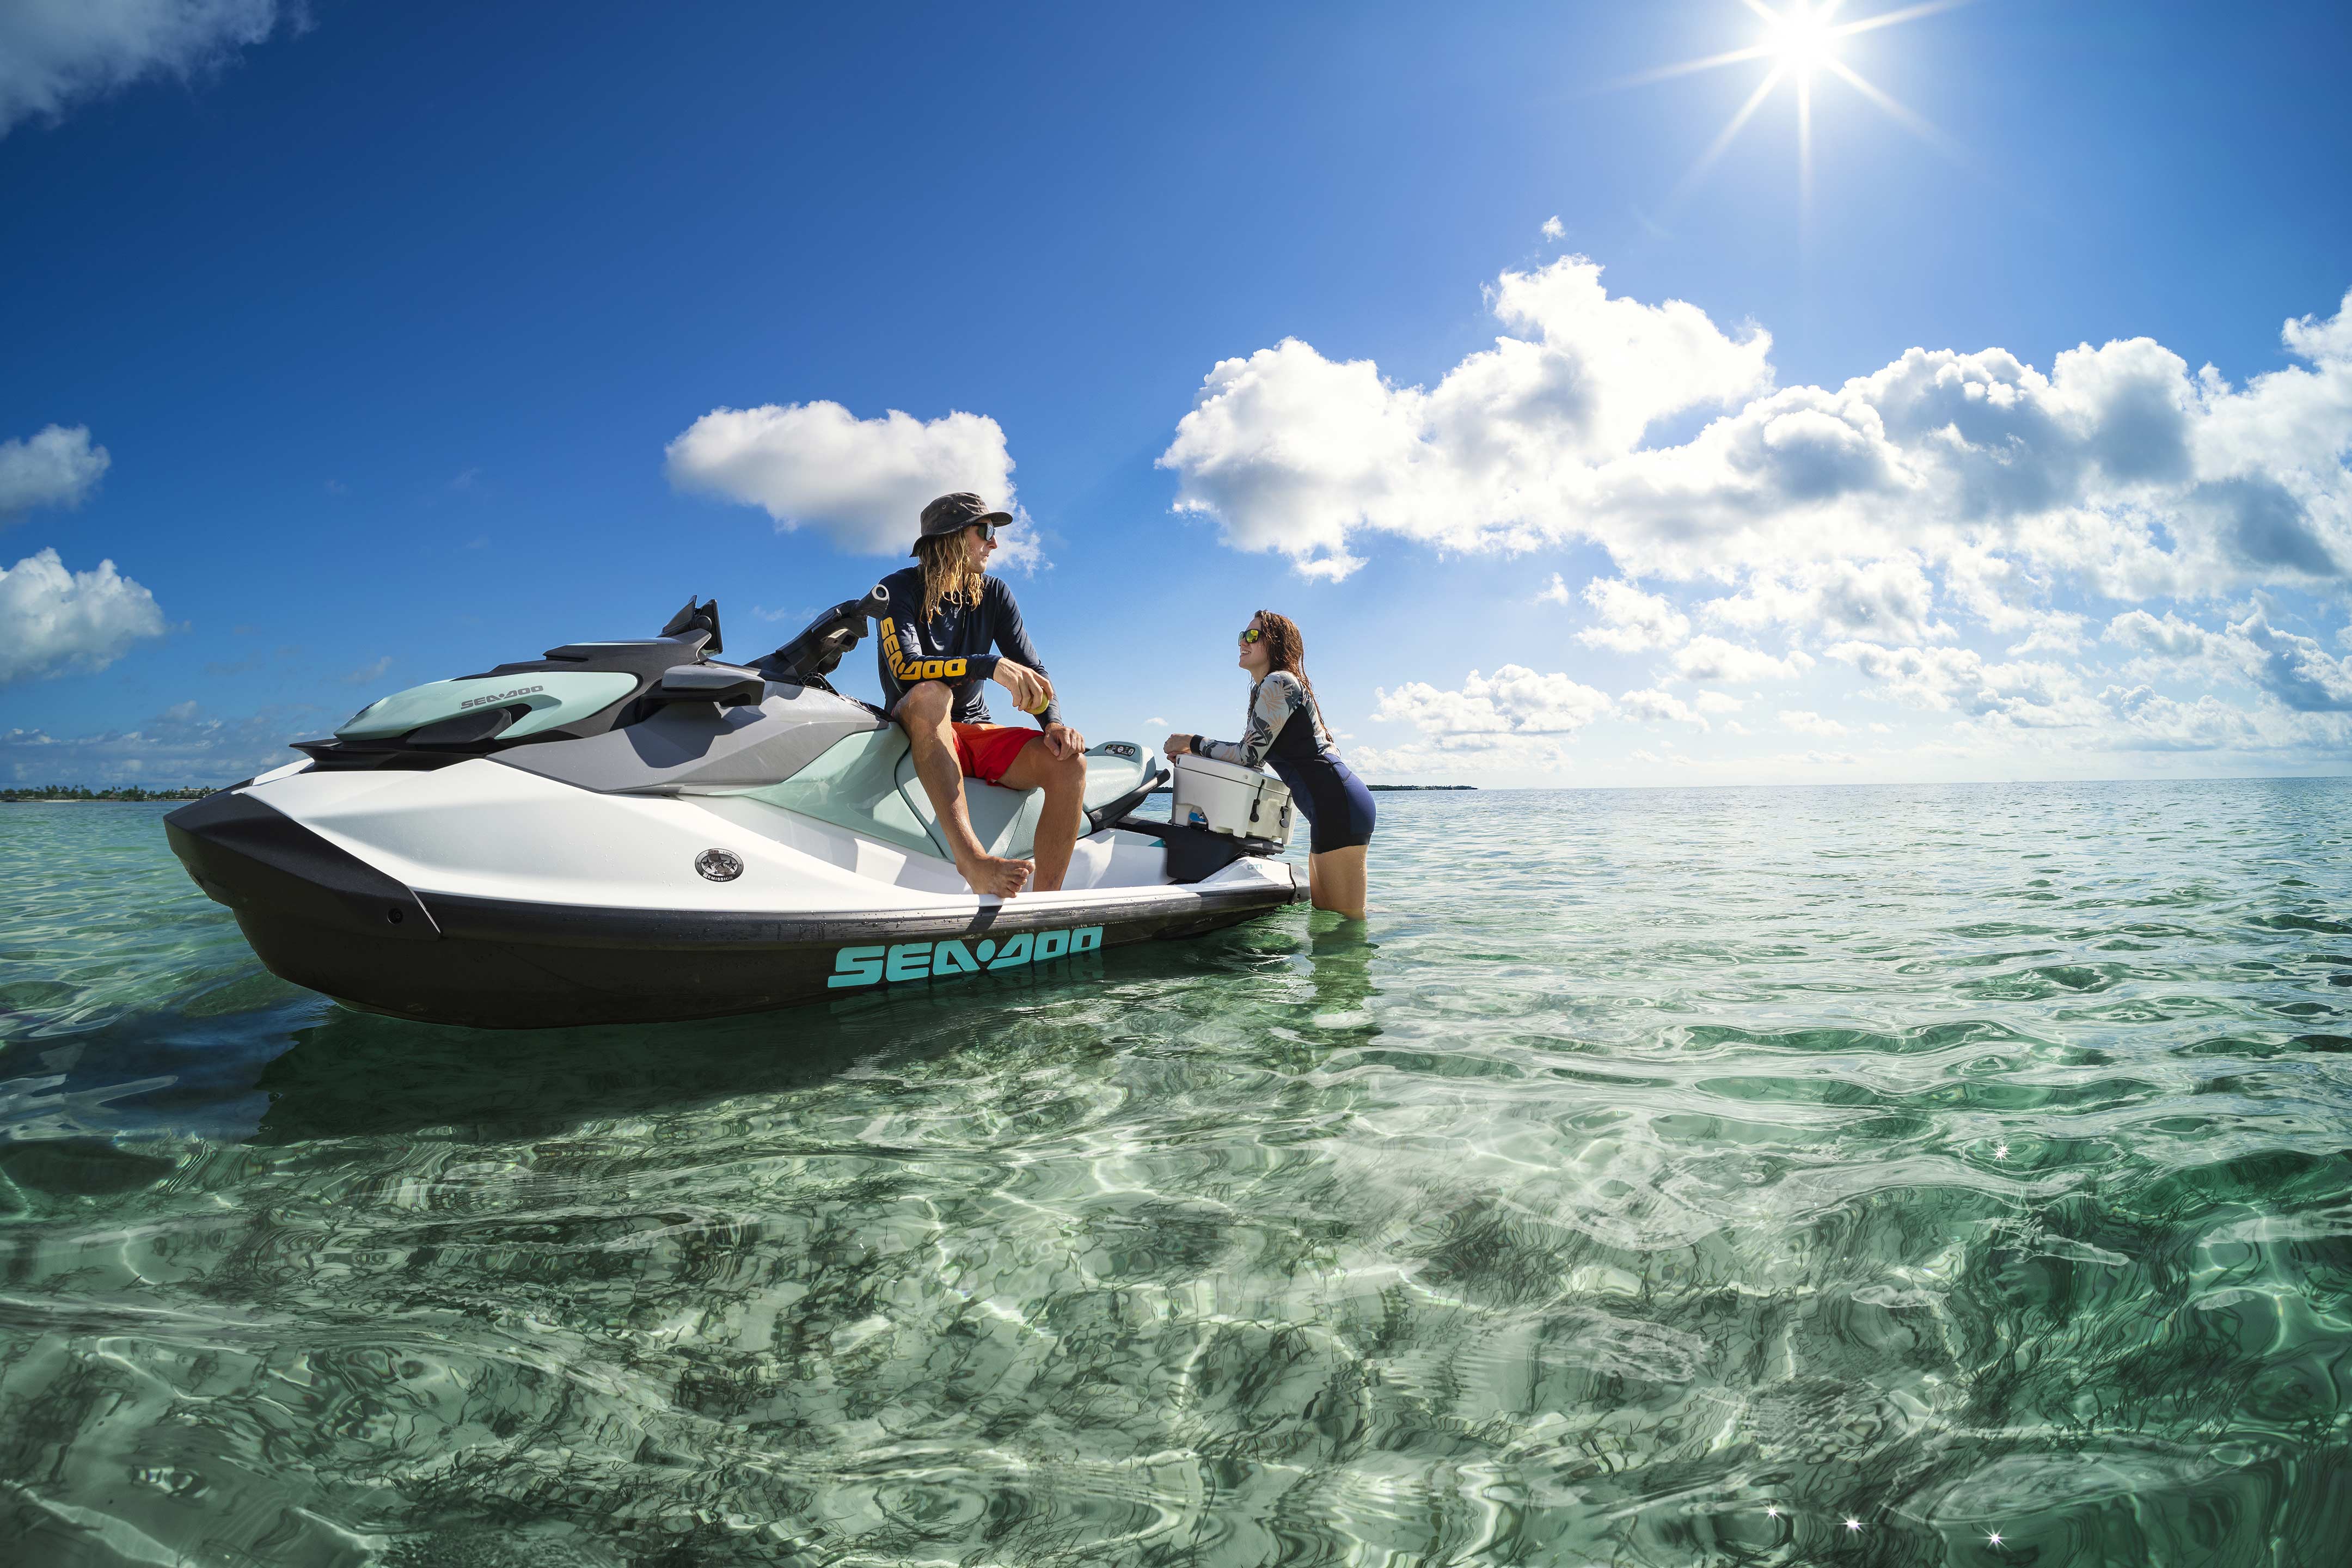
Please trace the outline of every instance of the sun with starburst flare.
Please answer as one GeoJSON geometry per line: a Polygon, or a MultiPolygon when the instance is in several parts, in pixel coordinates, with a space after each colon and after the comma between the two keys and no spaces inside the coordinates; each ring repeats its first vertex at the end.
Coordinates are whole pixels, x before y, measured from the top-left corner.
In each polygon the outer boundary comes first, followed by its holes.
{"type": "Polygon", "coordinates": [[[1840,56],[1840,47],[1847,38],[1969,4],[1969,0],[1929,0],[1877,15],[1844,21],[1836,19],[1843,0],[1785,0],[1778,9],[1761,0],[1740,1],[1764,23],[1761,36],[1746,47],[1643,72],[1612,85],[1631,87],[1753,61],[1765,64],[1765,75],[1675,188],[1677,199],[1721,156],[1757,111],[1784,84],[1793,90],[1796,110],[1801,197],[1809,205],[1811,193],[1812,95],[1819,74],[1832,74],[1915,134],[1948,154],[1957,155],[1957,146],[1927,121],[1875,86],[1840,56]]]}

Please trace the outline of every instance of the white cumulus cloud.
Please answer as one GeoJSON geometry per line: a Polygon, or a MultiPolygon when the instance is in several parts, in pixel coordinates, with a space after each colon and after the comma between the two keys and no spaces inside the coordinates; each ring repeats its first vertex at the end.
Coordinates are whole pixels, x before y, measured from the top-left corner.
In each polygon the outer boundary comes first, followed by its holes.
{"type": "Polygon", "coordinates": [[[152,75],[187,76],[227,63],[243,47],[265,41],[283,20],[300,26],[305,13],[298,1],[281,5],[278,0],[11,0],[0,5],[0,136],[20,121],[33,118],[54,120],[77,101],[99,97],[152,75]]]}
{"type": "Polygon", "coordinates": [[[2274,705],[2246,709],[2223,700],[2209,691],[2185,701],[2144,685],[2107,688],[2098,697],[2111,721],[2100,742],[2111,750],[2172,752],[2221,751],[2299,759],[2325,758],[2337,763],[2352,744],[2352,727],[2342,711],[2296,711],[2274,705]]]}
{"type": "Polygon", "coordinates": [[[1581,595],[1599,616],[1599,625],[1576,633],[1580,642],[1627,653],[1675,646],[1689,634],[1689,620],[1662,596],[1643,592],[1631,584],[1618,580],[1596,579],[1588,584],[1581,595]]]}
{"type": "Polygon", "coordinates": [[[1671,694],[1654,688],[1622,692],[1617,702],[1618,711],[1625,718],[1638,721],[1677,721],[1696,724],[1702,729],[1709,728],[1707,721],[1696,708],[1671,694]]]}
{"type": "Polygon", "coordinates": [[[1565,237],[1565,228],[1560,218],[1556,215],[1546,219],[1540,226],[1540,233],[1543,237],[1556,239],[1565,237]]]}
{"type": "Polygon", "coordinates": [[[2051,730],[2097,726],[2105,721],[2108,712],[2086,692],[2077,673],[2064,667],[2042,661],[1989,662],[1972,649],[1944,647],[1894,647],[1854,640],[1828,648],[1829,658],[1851,665],[1873,683],[1870,694],[1928,710],[1958,712],[2000,728],[2051,730]]]}
{"type": "Polygon", "coordinates": [[[1933,710],[1947,710],[1990,691],[1985,682],[1985,662],[1979,654],[1965,648],[1892,647],[1853,640],[1828,649],[1831,658],[1851,664],[1876,687],[1878,694],[1915,706],[1933,710]]]}
{"type": "Polygon", "coordinates": [[[1297,339],[1214,365],[1160,463],[1179,475],[1178,509],[1217,518],[1229,542],[1244,550],[1282,552],[1306,574],[1342,578],[1361,563],[1349,550],[1354,534],[1385,530],[1452,549],[1537,545],[1583,532],[1594,468],[1633,449],[1654,422],[1698,407],[1733,407],[1769,385],[1769,335],[1754,329],[1727,335],[1696,307],[1678,300],[1654,306],[1605,294],[1596,263],[1571,256],[1532,273],[1504,272],[1488,295],[1496,318],[1515,331],[1451,369],[1433,390],[1391,385],[1370,361],[1335,362],[1297,339]]]}
{"type": "Polygon", "coordinates": [[[86,426],[66,427],[51,424],[29,437],[0,441],[0,526],[14,521],[37,507],[78,507],[95,488],[111,462],[105,447],[94,446],[86,426]]]}
{"type": "Polygon", "coordinates": [[[72,668],[98,671],[122,656],[133,639],[160,636],[165,628],[161,610],[147,588],[120,574],[110,559],[91,572],[70,573],[55,549],[45,549],[0,573],[0,683],[62,673],[72,668]]]}
{"type": "MultiPolygon", "coordinates": [[[[926,422],[894,409],[877,418],[860,419],[836,402],[816,402],[743,409],[718,408],[699,418],[666,447],[667,477],[674,487],[764,508],[781,531],[816,527],[846,553],[903,555],[913,546],[922,507],[941,494],[967,489],[1008,510],[1013,502],[1013,462],[1001,426],[985,416],[957,412],[926,422]]],[[[1025,525],[1008,531],[994,559],[1001,565],[1035,560],[1036,545],[1025,525]]]]}
{"type": "Polygon", "coordinates": [[[1810,710],[1781,710],[1778,716],[1783,726],[1794,731],[1827,738],[1843,735],[1848,732],[1845,724],[1810,710]]]}
{"type": "Polygon", "coordinates": [[[1559,673],[1542,674],[1520,665],[1505,665],[1491,679],[1474,669],[1459,689],[1444,690],[1419,681],[1378,690],[1374,721],[1402,723],[1414,733],[1394,749],[1368,749],[1358,755],[1364,767],[1380,772],[1423,773],[1445,769],[1466,770],[1556,766],[1564,759],[1560,742],[1614,710],[1607,695],[1559,673]]]}
{"type": "Polygon", "coordinates": [[[1841,560],[1804,564],[1782,574],[1757,572],[1739,594],[1700,604],[1699,612],[1710,620],[1750,629],[1774,625],[1840,637],[1874,636],[1893,640],[1913,642],[1951,637],[1955,632],[1934,619],[1934,588],[1917,558],[1906,553],[1871,563],[1841,560]]]}
{"type": "Polygon", "coordinates": [[[2041,371],[2004,350],[1916,349],[1837,386],[1772,387],[1769,334],[1752,326],[1727,331],[1695,305],[1608,297],[1597,264],[1573,255],[1533,273],[1504,272],[1488,295],[1507,334],[1454,366],[1432,388],[1393,385],[1370,361],[1335,361],[1297,339],[1214,366],[1160,462],[1178,475],[1178,509],[1213,516],[1236,548],[1283,552],[1302,570],[1343,576],[1381,534],[1455,552],[1599,543],[1628,576],[1751,581],[1720,607],[1734,626],[1817,614],[1829,635],[1940,641],[1925,574],[1940,571],[1954,602],[1998,627],[2024,624],[2059,587],[2132,601],[2272,585],[2339,584],[2352,570],[2352,311],[2288,321],[2281,337],[2294,363],[2234,386],[2146,337],[2065,350],[2041,371]],[[1643,447],[1659,420],[1708,408],[1724,412],[1678,446],[1643,447]]]}
{"type": "Polygon", "coordinates": [[[1700,636],[1693,639],[1675,654],[1673,664],[1676,677],[1696,682],[1727,681],[1746,683],[1797,679],[1814,667],[1816,660],[1800,649],[1778,658],[1765,653],[1714,636],[1700,636]]]}
{"type": "Polygon", "coordinates": [[[2265,608],[2258,605],[2241,621],[2227,624],[2221,632],[2209,631],[2168,611],[2161,619],[2142,609],[2116,616],[2106,629],[2106,638],[2156,663],[2200,667],[2207,675],[2237,679],[2275,700],[2284,708],[2300,712],[2339,712],[2352,710],[2352,658],[2332,657],[2317,640],[2272,626],[2265,608]]]}

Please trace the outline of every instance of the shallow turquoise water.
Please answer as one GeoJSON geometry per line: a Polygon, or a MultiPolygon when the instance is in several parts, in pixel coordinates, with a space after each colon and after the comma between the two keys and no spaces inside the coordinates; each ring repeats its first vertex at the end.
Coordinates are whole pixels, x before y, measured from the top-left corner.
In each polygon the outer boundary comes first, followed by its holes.
{"type": "Polygon", "coordinates": [[[2342,1565],[2352,1546],[2352,784],[2296,783],[1384,796],[1367,935],[1295,911],[1215,938],[751,1019],[659,1029],[478,1035],[355,1016],[268,977],[164,850],[154,806],[0,807],[0,1561],[34,1563],[891,1564],[1593,1563],[2342,1565]]]}

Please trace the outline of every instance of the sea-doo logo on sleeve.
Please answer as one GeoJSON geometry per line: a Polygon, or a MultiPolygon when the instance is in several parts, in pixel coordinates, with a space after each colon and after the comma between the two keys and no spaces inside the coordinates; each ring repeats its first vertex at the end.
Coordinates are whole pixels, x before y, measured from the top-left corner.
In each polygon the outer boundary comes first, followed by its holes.
{"type": "Polygon", "coordinates": [[[1012,934],[1001,942],[989,937],[969,944],[962,939],[841,948],[828,988],[857,987],[882,983],[947,977],[981,971],[1016,968],[1098,950],[1102,942],[1101,926],[1012,934]]]}
{"type": "MultiPolygon", "coordinates": [[[[918,658],[905,651],[893,623],[887,619],[882,624],[882,645],[894,675],[903,682],[910,683],[929,679],[961,680],[968,675],[968,661],[963,658],[918,658]]],[[[914,651],[922,652],[919,645],[914,651]]]]}

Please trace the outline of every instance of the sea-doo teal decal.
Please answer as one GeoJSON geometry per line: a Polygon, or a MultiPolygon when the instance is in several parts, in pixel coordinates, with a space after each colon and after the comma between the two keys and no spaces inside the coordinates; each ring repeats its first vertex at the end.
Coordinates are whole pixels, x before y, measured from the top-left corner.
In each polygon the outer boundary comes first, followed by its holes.
{"type": "Polygon", "coordinates": [[[1001,942],[987,937],[971,943],[963,939],[845,947],[838,950],[834,972],[827,980],[828,988],[857,987],[879,983],[949,977],[976,971],[1016,968],[1100,949],[1103,929],[1098,926],[1015,933],[1001,942]]]}

